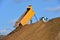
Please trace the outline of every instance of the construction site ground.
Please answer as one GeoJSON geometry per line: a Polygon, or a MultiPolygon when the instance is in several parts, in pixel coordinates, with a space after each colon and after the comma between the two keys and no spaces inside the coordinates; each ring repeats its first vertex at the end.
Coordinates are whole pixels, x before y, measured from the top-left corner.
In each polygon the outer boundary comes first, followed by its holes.
{"type": "Polygon", "coordinates": [[[35,23],[24,25],[26,26],[19,27],[21,26],[18,27],[6,36],[1,40],[60,40],[60,17],[52,19],[47,22],[43,22],[43,20],[39,21],[35,23]]]}

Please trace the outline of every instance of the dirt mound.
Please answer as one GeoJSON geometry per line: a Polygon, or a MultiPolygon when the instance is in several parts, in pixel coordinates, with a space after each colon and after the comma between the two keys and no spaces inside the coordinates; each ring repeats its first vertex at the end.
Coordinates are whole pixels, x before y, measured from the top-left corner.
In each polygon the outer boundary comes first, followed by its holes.
{"type": "Polygon", "coordinates": [[[41,20],[42,21],[37,22],[32,24],[26,25],[23,27],[22,28],[18,27],[12,32],[2,39],[5,40],[60,40],[59,36],[60,38],[59,34],[60,36],[60,18],[55,18],[53,19],[52,19],[47,22],[46,23],[41,20]]]}

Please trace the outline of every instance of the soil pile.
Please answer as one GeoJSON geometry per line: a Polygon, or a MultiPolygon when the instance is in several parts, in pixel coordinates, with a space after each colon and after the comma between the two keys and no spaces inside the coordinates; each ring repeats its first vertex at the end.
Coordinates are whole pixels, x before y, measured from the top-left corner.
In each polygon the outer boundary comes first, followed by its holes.
{"type": "Polygon", "coordinates": [[[26,25],[20,28],[21,27],[18,27],[13,31],[2,39],[3,40],[60,40],[60,18],[55,18],[50,20],[47,22],[43,22],[42,20],[32,24],[26,25]]]}

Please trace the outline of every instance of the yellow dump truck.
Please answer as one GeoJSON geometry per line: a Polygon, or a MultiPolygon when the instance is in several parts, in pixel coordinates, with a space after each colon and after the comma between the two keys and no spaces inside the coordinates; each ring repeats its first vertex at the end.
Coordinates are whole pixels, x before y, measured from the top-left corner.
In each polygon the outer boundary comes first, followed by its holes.
{"type": "Polygon", "coordinates": [[[23,15],[17,20],[14,26],[17,27],[21,25],[23,26],[27,24],[31,19],[34,15],[34,11],[32,10],[32,6],[30,4],[27,8],[27,9],[23,15]]]}

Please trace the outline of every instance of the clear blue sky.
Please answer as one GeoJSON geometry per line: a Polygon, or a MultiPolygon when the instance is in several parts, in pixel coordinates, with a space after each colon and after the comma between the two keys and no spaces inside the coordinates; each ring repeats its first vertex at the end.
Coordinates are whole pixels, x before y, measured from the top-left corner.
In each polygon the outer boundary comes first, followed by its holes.
{"type": "MultiPolygon", "coordinates": [[[[15,20],[16,20],[23,14],[26,9],[26,8],[28,5],[32,5],[33,9],[34,10],[36,15],[38,18],[38,19],[43,16],[46,17],[48,17],[48,19],[57,18],[55,17],[60,17],[60,4],[58,0],[1,0],[0,3],[0,31],[2,34],[6,34],[12,31],[13,29],[14,31],[13,23],[14,25],[15,20]],[[10,20],[11,23],[9,23],[10,20]]],[[[34,18],[33,19],[34,21],[34,18]]]]}

